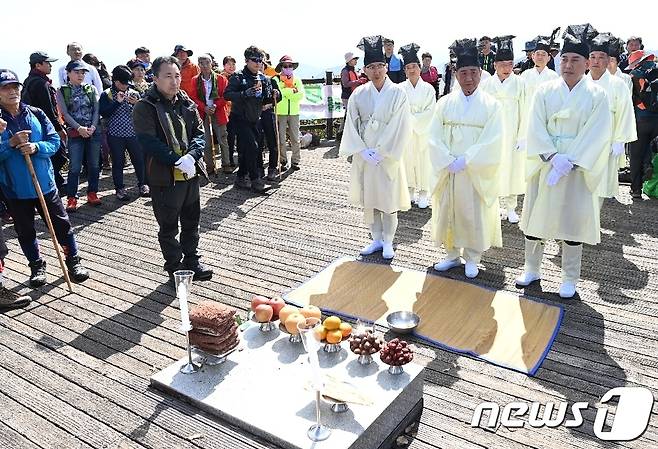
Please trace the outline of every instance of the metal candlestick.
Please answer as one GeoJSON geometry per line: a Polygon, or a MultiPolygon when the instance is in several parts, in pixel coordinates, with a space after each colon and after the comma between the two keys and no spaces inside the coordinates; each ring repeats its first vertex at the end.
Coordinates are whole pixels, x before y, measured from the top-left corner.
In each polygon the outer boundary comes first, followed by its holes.
{"type": "Polygon", "coordinates": [[[320,320],[316,318],[307,318],[305,322],[300,322],[297,325],[304,347],[309,354],[309,359],[313,380],[313,386],[316,391],[316,423],[308,429],[307,435],[310,440],[316,442],[326,440],[331,434],[331,430],[327,427],[321,424],[321,414],[320,409],[322,382],[318,356],[317,352],[320,348],[320,342],[317,335],[320,324],[320,320]]]}
{"type": "Polygon", "coordinates": [[[200,365],[193,363],[189,332],[193,329],[189,319],[187,295],[190,290],[191,283],[194,275],[194,272],[190,270],[179,270],[174,272],[175,285],[181,313],[181,330],[186,333],[187,344],[188,362],[187,364],[181,367],[180,372],[184,374],[192,374],[198,372],[200,365]]]}
{"type": "Polygon", "coordinates": [[[331,434],[330,429],[325,426],[321,424],[320,403],[321,397],[321,393],[318,389],[316,392],[316,423],[307,430],[307,435],[311,441],[317,442],[326,440],[331,434]]]}
{"type": "Polygon", "coordinates": [[[184,374],[192,374],[198,372],[201,367],[200,365],[194,363],[192,358],[192,354],[189,335],[190,328],[187,332],[186,330],[187,343],[188,363],[180,368],[180,372],[184,374]]]}

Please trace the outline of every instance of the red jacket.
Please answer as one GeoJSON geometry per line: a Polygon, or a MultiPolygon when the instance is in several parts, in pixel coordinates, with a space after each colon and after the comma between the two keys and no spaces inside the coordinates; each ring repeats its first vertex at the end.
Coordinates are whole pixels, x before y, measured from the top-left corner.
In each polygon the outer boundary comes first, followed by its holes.
{"type": "MultiPolygon", "coordinates": [[[[228,103],[223,96],[225,90],[228,83],[225,77],[218,74],[214,74],[217,84],[217,96],[214,100],[215,109],[215,117],[218,124],[225,125],[228,121],[228,103]]],[[[200,74],[192,78],[189,96],[194,101],[198,108],[202,120],[205,120],[206,113],[205,115],[206,97],[205,86],[200,74]]]]}
{"type": "Polygon", "coordinates": [[[180,89],[186,92],[191,97],[192,85],[192,78],[200,74],[200,69],[197,64],[193,64],[189,58],[182,66],[180,70],[181,80],[180,89]]]}

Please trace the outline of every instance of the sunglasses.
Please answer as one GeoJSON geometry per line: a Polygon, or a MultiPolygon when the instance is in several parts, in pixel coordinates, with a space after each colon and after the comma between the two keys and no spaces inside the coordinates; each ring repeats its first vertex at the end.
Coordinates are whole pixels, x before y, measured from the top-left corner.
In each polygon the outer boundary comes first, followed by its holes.
{"type": "Polygon", "coordinates": [[[263,59],[261,58],[250,58],[252,57],[248,58],[251,61],[257,63],[262,63],[263,61],[263,59]]]}
{"type": "Polygon", "coordinates": [[[295,66],[292,64],[283,64],[282,67],[285,68],[292,68],[295,66]]]}

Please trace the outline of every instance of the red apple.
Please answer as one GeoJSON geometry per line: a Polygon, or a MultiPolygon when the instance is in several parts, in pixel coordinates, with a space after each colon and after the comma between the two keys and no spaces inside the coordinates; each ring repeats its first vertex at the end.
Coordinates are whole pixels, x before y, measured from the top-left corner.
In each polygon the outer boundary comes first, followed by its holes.
{"type": "Polygon", "coordinates": [[[251,303],[251,310],[255,312],[257,306],[261,304],[268,304],[270,301],[270,299],[263,296],[257,295],[252,298],[251,303]]]}
{"type": "Polygon", "coordinates": [[[286,305],[283,299],[281,298],[272,298],[267,304],[271,306],[273,310],[274,318],[274,319],[278,319],[278,316],[281,309],[286,305]]]}
{"type": "Polygon", "coordinates": [[[266,304],[259,304],[254,311],[254,315],[257,322],[262,323],[268,322],[272,319],[273,315],[273,309],[270,305],[266,304]]]}

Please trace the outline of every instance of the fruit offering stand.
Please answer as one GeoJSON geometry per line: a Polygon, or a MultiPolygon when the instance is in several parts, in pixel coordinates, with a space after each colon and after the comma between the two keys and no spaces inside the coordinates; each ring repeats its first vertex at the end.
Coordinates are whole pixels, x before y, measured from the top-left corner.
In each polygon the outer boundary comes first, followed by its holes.
{"type": "MultiPolygon", "coordinates": [[[[308,355],[301,344],[290,341],[290,333],[285,331],[286,326],[278,323],[264,332],[257,321],[248,320],[243,326],[240,346],[221,363],[214,365],[204,365],[195,374],[182,374],[179,369],[188,362],[186,357],[152,376],[151,382],[153,386],[178,396],[227,421],[280,446],[293,449],[372,449],[390,447],[392,441],[416,418],[422,408],[422,367],[412,362],[404,365],[404,370],[396,375],[389,372],[389,367],[371,347],[384,342],[366,338],[358,339],[358,345],[346,338],[335,344],[341,331],[340,323],[328,322],[330,328],[336,327],[336,331],[327,330],[327,344],[339,347],[336,352],[318,351],[319,361],[323,377],[336,385],[345,386],[356,400],[346,406],[337,406],[336,401],[329,397],[321,403],[322,423],[331,430],[331,436],[326,441],[312,442],[307,436],[307,430],[316,420],[315,397],[310,387],[311,375],[308,355]],[[359,363],[360,355],[372,356],[372,363],[359,363]]],[[[401,363],[411,360],[402,346],[391,345],[383,354],[387,359],[401,363]]],[[[343,326],[342,331],[344,335],[351,330],[343,326]]]]}

